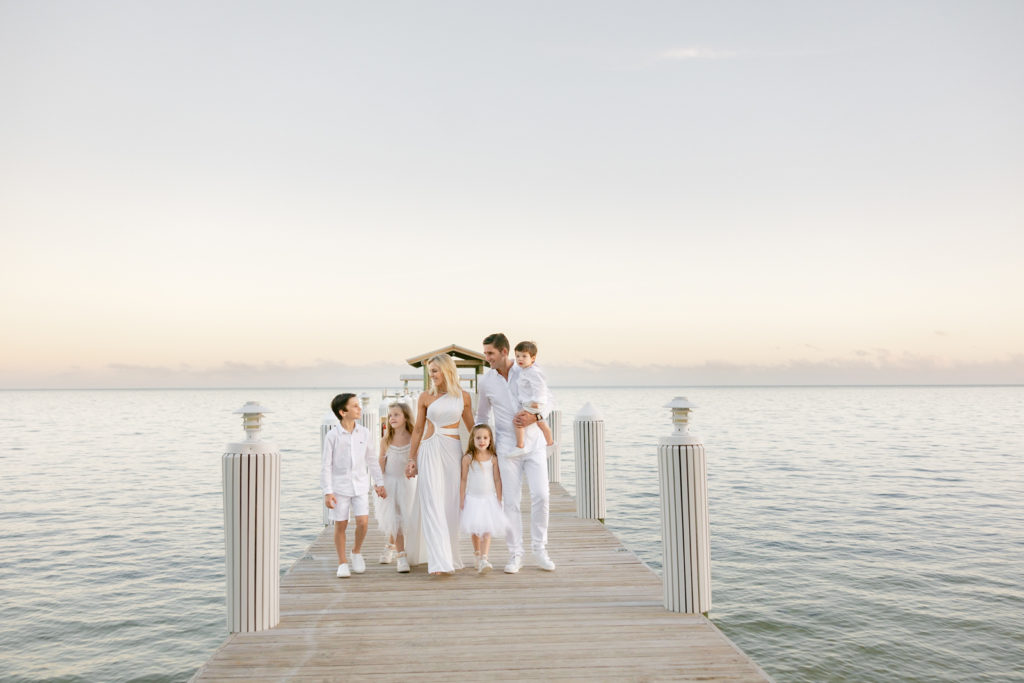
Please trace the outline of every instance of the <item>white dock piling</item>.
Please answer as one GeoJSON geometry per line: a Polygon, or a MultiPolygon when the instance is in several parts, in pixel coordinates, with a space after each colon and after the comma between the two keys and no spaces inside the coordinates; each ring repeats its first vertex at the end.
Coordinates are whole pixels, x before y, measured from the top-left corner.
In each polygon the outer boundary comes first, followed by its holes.
{"type": "Polygon", "coordinates": [[[580,410],[574,420],[574,444],[576,475],[576,497],[577,515],[582,518],[599,519],[603,524],[606,514],[606,507],[604,477],[604,426],[603,419],[595,408],[588,402],[580,410]]]}
{"type": "MultiPolygon", "coordinates": [[[[322,458],[324,441],[328,432],[332,429],[340,426],[340,419],[330,411],[325,413],[322,419],[320,429],[320,453],[322,458]]],[[[318,497],[321,503],[323,525],[327,526],[333,523],[329,518],[329,510],[323,503],[324,496],[322,494],[318,497]]]]}
{"type": "Polygon", "coordinates": [[[687,613],[707,613],[711,607],[710,554],[706,458],[701,439],[688,432],[689,413],[696,407],[684,397],[677,397],[665,406],[671,408],[674,430],[671,435],[659,440],[658,456],[664,561],[664,605],[668,611],[687,613]]]}
{"type": "Polygon", "coordinates": [[[279,560],[280,478],[281,460],[278,449],[260,439],[261,419],[267,410],[255,402],[249,402],[234,413],[242,415],[246,439],[242,442],[228,444],[222,459],[225,543],[227,624],[230,633],[268,630],[280,621],[279,560]]]}
{"type": "Polygon", "coordinates": [[[371,396],[367,393],[360,394],[360,400],[362,407],[362,414],[359,422],[370,431],[372,438],[377,439],[380,435],[380,424],[378,419],[378,415],[375,409],[371,408],[371,396]]]}
{"type": "Polygon", "coordinates": [[[549,427],[552,433],[554,444],[547,448],[548,478],[550,483],[560,483],[560,475],[561,469],[560,465],[561,445],[561,410],[554,409],[549,412],[548,419],[549,427]]]}

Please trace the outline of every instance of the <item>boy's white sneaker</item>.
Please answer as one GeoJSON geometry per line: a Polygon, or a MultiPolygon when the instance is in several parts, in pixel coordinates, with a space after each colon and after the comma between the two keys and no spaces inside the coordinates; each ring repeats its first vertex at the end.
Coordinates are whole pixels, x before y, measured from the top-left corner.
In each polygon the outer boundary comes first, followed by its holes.
{"type": "Polygon", "coordinates": [[[482,575],[488,573],[494,566],[488,561],[487,556],[482,556],[479,562],[477,572],[482,575]]]}
{"type": "Polygon", "coordinates": [[[364,573],[366,568],[365,562],[361,554],[352,553],[351,559],[352,571],[357,574],[364,573]]]}
{"type": "Polygon", "coordinates": [[[397,573],[408,573],[410,570],[410,566],[406,555],[403,553],[397,557],[396,566],[397,564],[397,573]]]}
{"type": "Polygon", "coordinates": [[[529,452],[525,448],[521,447],[517,447],[505,454],[504,457],[520,457],[525,455],[529,452]]]}
{"type": "Polygon", "coordinates": [[[539,568],[545,571],[554,571],[556,567],[555,563],[550,558],[545,550],[534,551],[534,558],[536,563],[539,568]]]}
{"type": "Polygon", "coordinates": [[[522,565],[522,556],[517,554],[511,557],[510,561],[506,565],[504,568],[504,572],[509,574],[513,574],[518,573],[522,565]]]}
{"type": "Polygon", "coordinates": [[[351,577],[351,572],[348,563],[339,564],[336,575],[339,578],[347,578],[351,577]]]}

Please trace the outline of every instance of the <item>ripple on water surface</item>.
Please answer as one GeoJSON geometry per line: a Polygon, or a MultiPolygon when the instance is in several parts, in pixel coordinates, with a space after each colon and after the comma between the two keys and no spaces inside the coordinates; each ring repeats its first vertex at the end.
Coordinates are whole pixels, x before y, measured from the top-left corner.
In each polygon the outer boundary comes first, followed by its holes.
{"type": "MultiPolygon", "coordinates": [[[[556,394],[564,412],[562,478],[566,489],[574,491],[571,418],[587,400],[605,416],[608,525],[653,570],[661,567],[656,441],[671,429],[664,403],[683,392],[698,405],[692,428],[705,439],[708,459],[714,601],[711,618],[778,681],[971,680],[1022,680],[1020,652],[1024,651],[1024,566],[1024,432],[1021,428],[1023,388],[710,388],[658,389],[560,389],[556,394]]],[[[319,420],[334,392],[325,390],[79,392],[58,420],[51,409],[61,392],[0,392],[0,458],[4,463],[4,493],[0,502],[0,679],[186,680],[225,638],[220,456],[225,444],[241,435],[235,408],[254,397],[272,407],[265,436],[282,448],[282,568],[290,565],[316,535],[321,517],[318,478],[319,420]]]]}

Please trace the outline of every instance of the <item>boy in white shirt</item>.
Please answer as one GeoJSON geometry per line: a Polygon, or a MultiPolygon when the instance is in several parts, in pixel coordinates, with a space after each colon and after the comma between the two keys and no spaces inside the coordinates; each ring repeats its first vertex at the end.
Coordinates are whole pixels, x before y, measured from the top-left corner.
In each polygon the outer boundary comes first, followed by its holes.
{"type": "Polygon", "coordinates": [[[335,522],[334,539],[339,561],[336,575],[340,578],[349,578],[352,572],[359,574],[365,572],[365,561],[359,553],[368,528],[368,492],[370,483],[367,470],[372,473],[378,495],[385,499],[387,493],[381,484],[384,480],[375,452],[372,436],[369,430],[357,422],[361,415],[361,407],[358,397],[353,392],[336,395],[331,403],[331,412],[340,419],[341,426],[329,431],[324,439],[322,459],[321,483],[326,507],[330,509],[329,519],[335,522]],[[351,569],[346,558],[346,533],[350,512],[354,515],[356,523],[351,569]]]}
{"type": "MultiPolygon", "coordinates": [[[[516,395],[523,410],[537,416],[537,425],[542,432],[549,447],[555,443],[549,426],[541,418],[546,411],[550,396],[544,375],[535,364],[538,349],[536,343],[524,340],[515,346],[515,361],[520,370],[516,386],[516,395]]],[[[509,455],[516,456],[525,454],[525,427],[515,427],[516,447],[509,455]]]]}

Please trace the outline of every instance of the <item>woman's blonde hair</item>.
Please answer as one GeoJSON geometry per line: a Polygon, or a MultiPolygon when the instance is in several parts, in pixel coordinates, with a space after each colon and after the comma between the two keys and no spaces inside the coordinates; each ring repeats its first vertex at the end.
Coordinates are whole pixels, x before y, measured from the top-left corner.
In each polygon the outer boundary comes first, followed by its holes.
{"type": "MultiPolygon", "coordinates": [[[[446,393],[458,398],[462,399],[462,391],[457,371],[457,367],[452,357],[446,354],[439,354],[430,358],[427,362],[429,364],[436,364],[440,370],[446,386],[446,393]]],[[[430,393],[435,396],[440,394],[438,387],[431,381],[430,393]]]]}
{"type": "MultiPolygon", "coordinates": [[[[393,402],[388,407],[388,412],[394,408],[399,408],[404,416],[405,422],[405,426],[406,432],[413,432],[414,420],[410,407],[404,402],[393,402]]],[[[382,440],[385,450],[389,447],[395,436],[395,429],[391,424],[389,419],[386,419],[386,429],[382,440]]]]}

